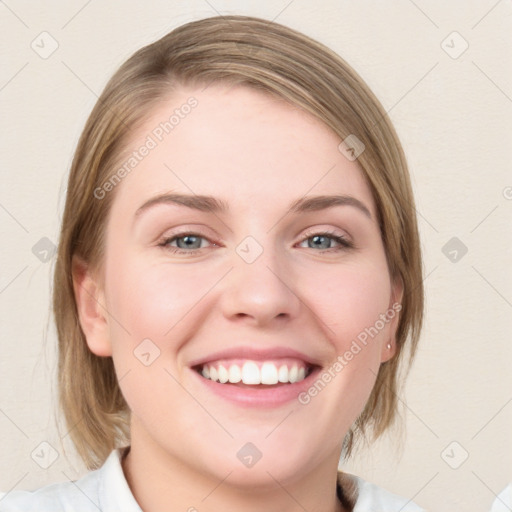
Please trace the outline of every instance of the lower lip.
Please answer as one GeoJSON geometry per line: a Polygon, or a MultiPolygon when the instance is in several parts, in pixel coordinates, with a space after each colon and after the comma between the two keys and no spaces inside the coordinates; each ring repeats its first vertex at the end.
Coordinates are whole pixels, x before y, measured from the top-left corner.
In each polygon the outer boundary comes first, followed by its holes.
{"type": "Polygon", "coordinates": [[[191,370],[207,389],[221,397],[229,401],[238,405],[252,407],[262,407],[269,408],[281,406],[294,400],[298,400],[298,395],[308,389],[313,383],[320,371],[320,368],[315,368],[304,380],[294,383],[284,384],[266,389],[258,387],[240,387],[232,385],[219,383],[203,377],[195,370],[191,370]]]}

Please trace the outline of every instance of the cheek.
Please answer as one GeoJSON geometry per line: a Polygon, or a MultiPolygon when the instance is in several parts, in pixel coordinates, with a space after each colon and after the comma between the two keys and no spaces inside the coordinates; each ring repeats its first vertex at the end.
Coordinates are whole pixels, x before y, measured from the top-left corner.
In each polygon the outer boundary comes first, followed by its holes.
{"type": "Polygon", "coordinates": [[[335,350],[334,358],[328,368],[329,390],[325,399],[330,401],[333,409],[341,407],[346,413],[339,418],[339,428],[348,428],[363,408],[372,390],[381,362],[381,347],[387,338],[391,325],[389,321],[384,322],[381,315],[386,315],[390,308],[391,284],[386,262],[379,260],[359,261],[357,265],[340,266],[336,271],[327,268],[315,273],[315,279],[310,279],[309,288],[316,291],[312,297],[319,316],[326,327],[324,331],[329,338],[335,350]],[[343,423],[348,417],[351,421],[347,424],[343,423]]]}
{"type": "Polygon", "coordinates": [[[303,285],[310,291],[307,296],[325,326],[329,327],[327,331],[338,352],[346,350],[352,341],[377,323],[379,333],[372,338],[386,334],[388,324],[381,325],[380,316],[389,310],[391,289],[389,275],[386,266],[381,264],[355,265],[340,266],[336,269],[330,268],[317,269],[303,285]]]}
{"type": "Polygon", "coordinates": [[[390,323],[381,321],[381,315],[385,315],[389,310],[391,288],[387,266],[378,263],[358,266],[341,266],[335,271],[331,268],[317,269],[315,273],[302,280],[302,285],[311,292],[307,294],[309,305],[323,325],[323,331],[333,347],[332,359],[309,389],[299,397],[299,402],[311,408],[311,414],[316,417],[329,416],[334,439],[337,432],[347,431],[363,409],[372,391],[381,362],[381,347],[389,332],[390,323]]]}
{"type": "Polygon", "coordinates": [[[134,344],[140,343],[143,339],[148,338],[155,342],[159,347],[173,338],[173,329],[179,330],[179,325],[198,305],[203,297],[218,279],[214,271],[199,272],[195,265],[177,265],[149,262],[136,254],[130,255],[115,254],[112,250],[111,255],[106,264],[106,274],[108,278],[106,285],[107,308],[115,319],[111,324],[114,345],[119,334],[125,344],[128,331],[134,344]],[[124,328],[121,332],[120,325],[124,328]]]}
{"type": "Polygon", "coordinates": [[[187,411],[192,405],[173,378],[179,378],[179,370],[173,358],[164,357],[177,354],[187,334],[183,329],[187,322],[203,296],[216,280],[212,277],[199,275],[192,265],[184,265],[179,268],[159,263],[153,264],[136,254],[128,255],[112,251],[105,267],[108,278],[106,285],[107,306],[113,320],[109,324],[114,361],[123,394],[133,412],[151,418],[154,410],[171,411],[177,407],[182,411],[187,411]]]}

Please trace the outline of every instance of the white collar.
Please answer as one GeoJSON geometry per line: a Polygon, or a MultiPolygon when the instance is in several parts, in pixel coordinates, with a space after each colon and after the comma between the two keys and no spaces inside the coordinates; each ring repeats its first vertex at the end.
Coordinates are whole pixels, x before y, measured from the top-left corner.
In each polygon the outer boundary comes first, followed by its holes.
{"type": "Polygon", "coordinates": [[[90,478],[90,485],[97,485],[97,490],[100,509],[103,512],[119,512],[120,510],[124,512],[142,512],[142,510],[136,501],[126,480],[121,463],[122,458],[127,448],[120,448],[113,450],[100,468],[85,475],[80,482],[87,486],[90,478]]]}

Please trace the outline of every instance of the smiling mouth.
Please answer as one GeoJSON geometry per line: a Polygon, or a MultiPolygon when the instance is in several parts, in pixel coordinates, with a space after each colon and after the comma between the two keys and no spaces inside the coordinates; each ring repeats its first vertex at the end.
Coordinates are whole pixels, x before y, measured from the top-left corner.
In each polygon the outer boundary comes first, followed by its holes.
{"type": "Polygon", "coordinates": [[[221,361],[211,362],[195,366],[194,369],[205,379],[222,384],[231,385],[241,387],[249,386],[253,388],[266,388],[294,384],[302,381],[310,375],[317,367],[300,360],[296,360],[282,359],[284,360],[266,361],[253,360],[221,361]]]}

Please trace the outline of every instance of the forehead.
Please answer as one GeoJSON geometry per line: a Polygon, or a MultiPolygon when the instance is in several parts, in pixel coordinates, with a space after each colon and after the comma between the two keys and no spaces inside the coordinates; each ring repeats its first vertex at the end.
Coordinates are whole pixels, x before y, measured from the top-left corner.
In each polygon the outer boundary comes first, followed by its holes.
{"type": "Polygon", "coordinates": [[[134,133],[127,143],[127,150],[120,165],[129,161],[131,155],[133,167],[117,188],[115,203],[132,204],[134,210],[145,200],[159,194],[175,191],[183,193],[212,195],[225,200],[232,208],[287,203],[304,196],[339,193],[354,195],[365,203],[375,216],[375,207],[370,190],[357,163],[346,158],[338,149],[341,139],[328,127],[310,114],[278,98],[248,87],[216,84],[203,89],[180,89],[154,106],[144,122],[134,133]]]}

